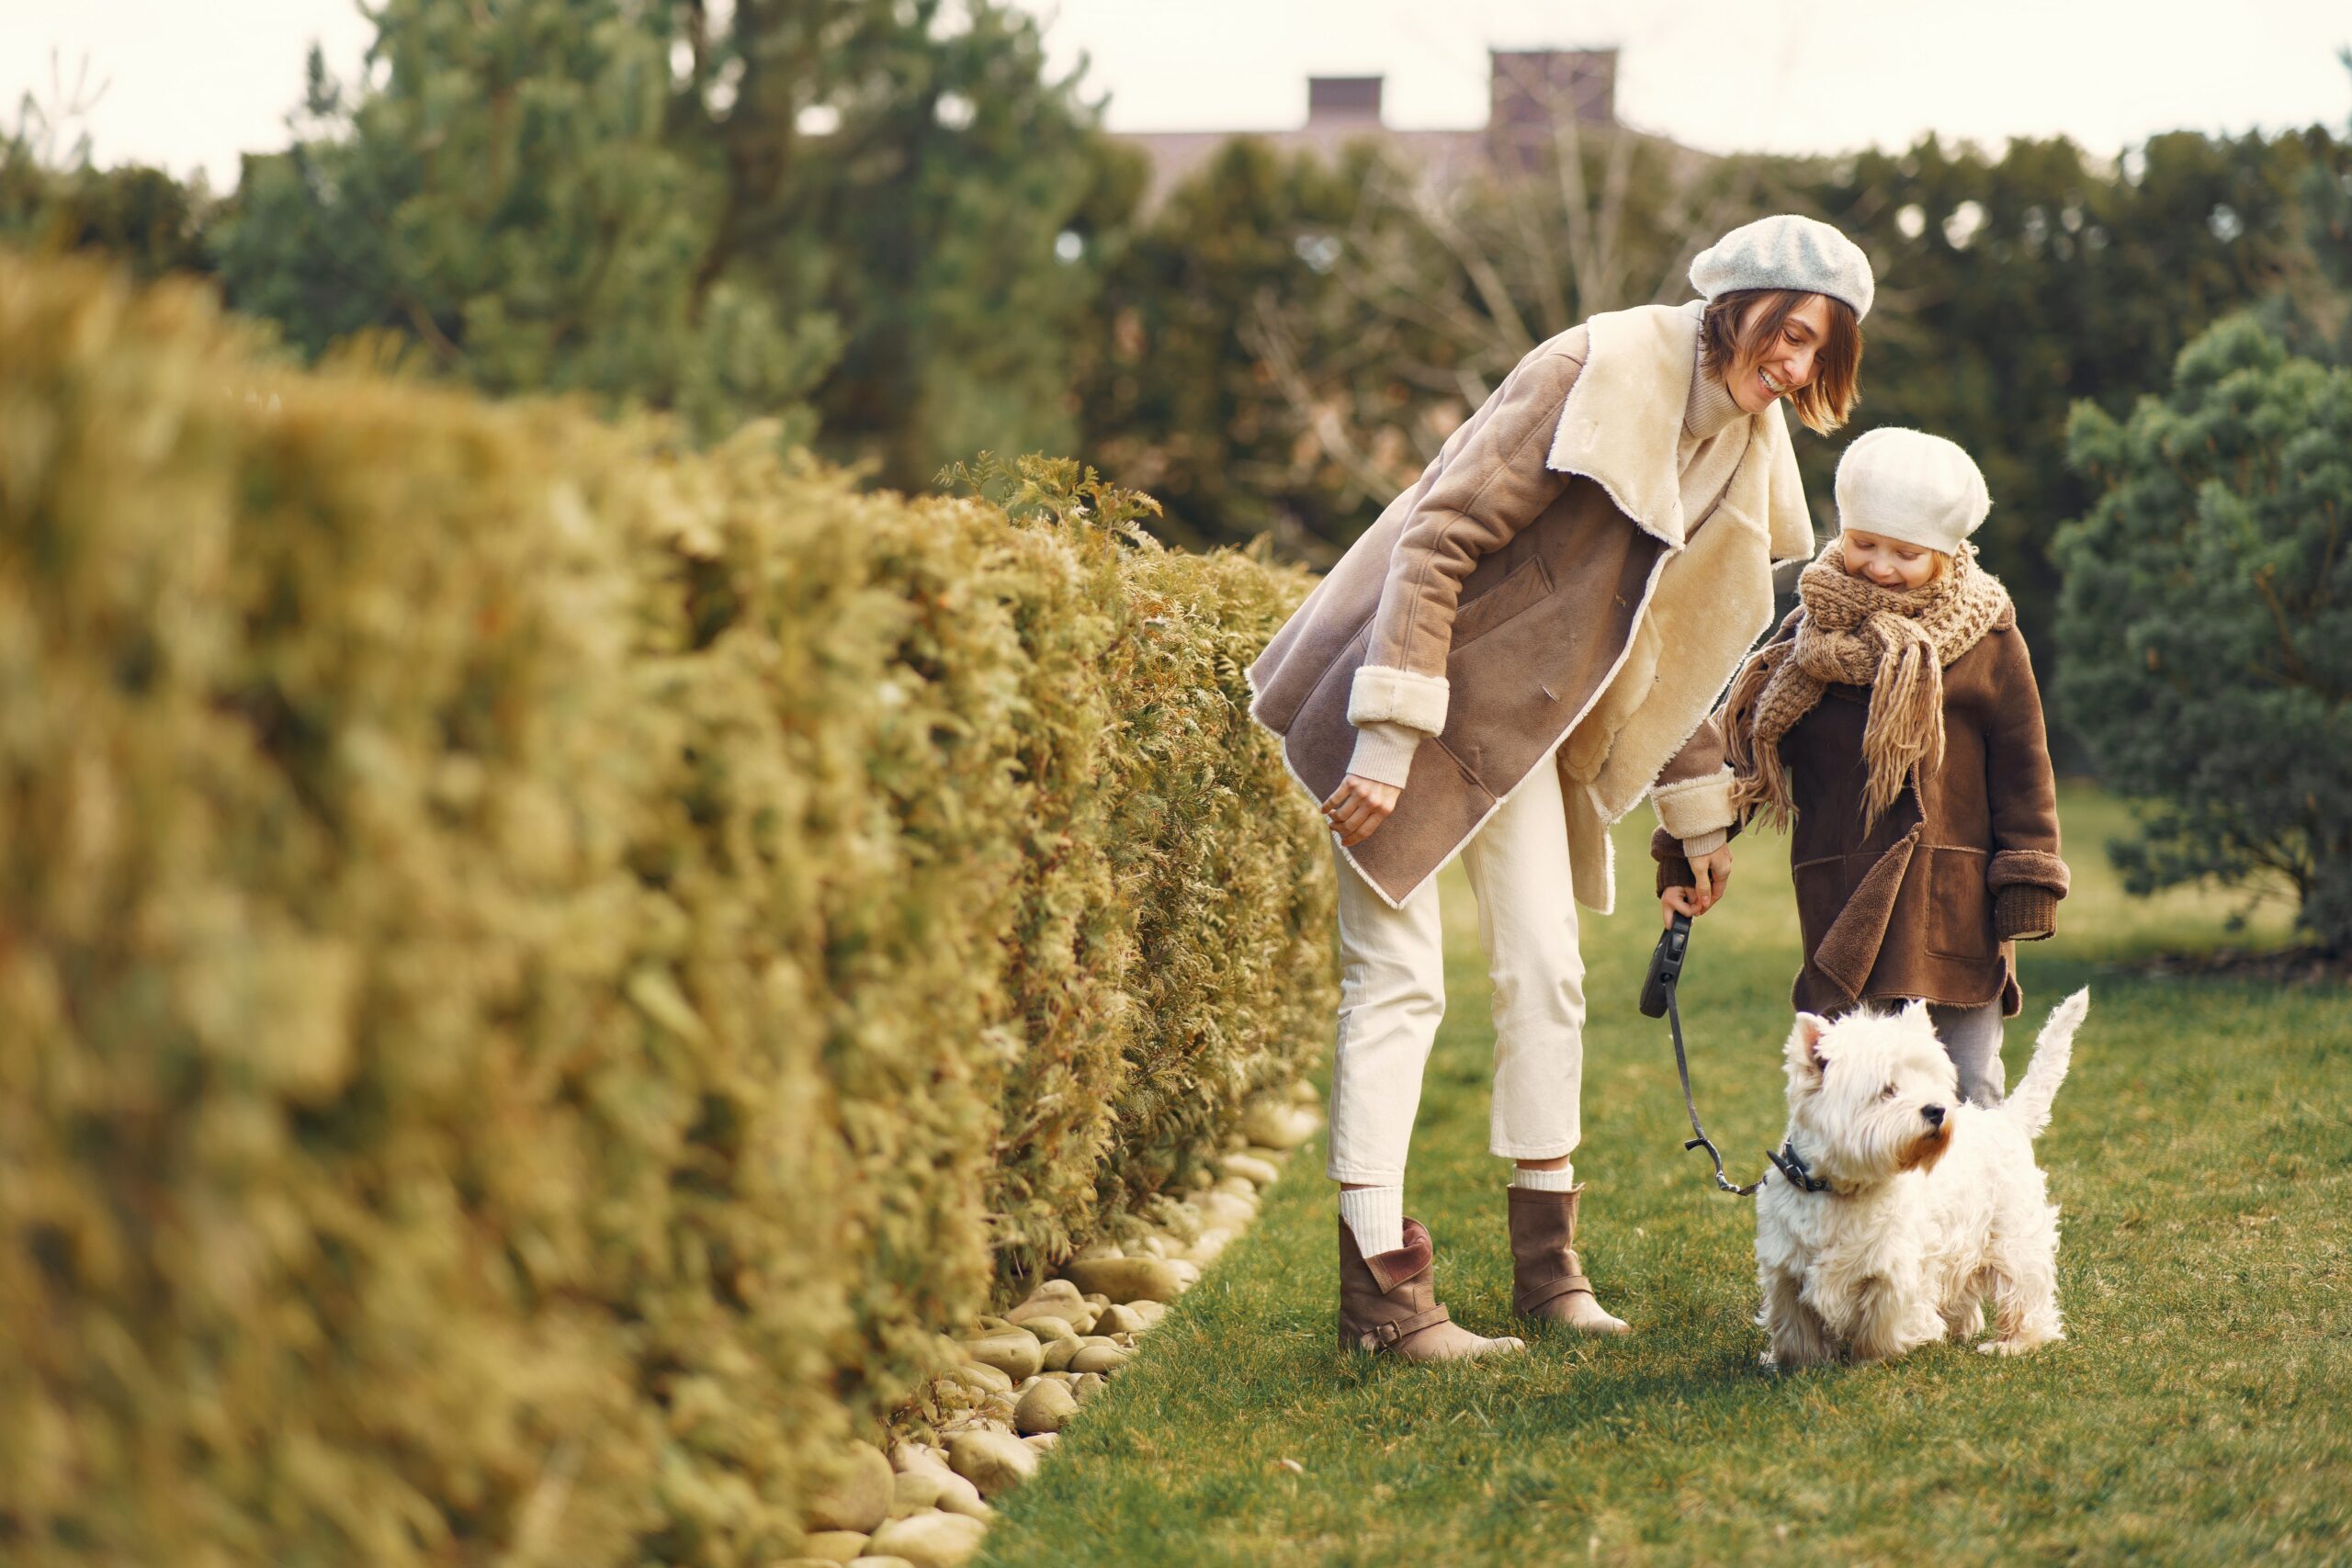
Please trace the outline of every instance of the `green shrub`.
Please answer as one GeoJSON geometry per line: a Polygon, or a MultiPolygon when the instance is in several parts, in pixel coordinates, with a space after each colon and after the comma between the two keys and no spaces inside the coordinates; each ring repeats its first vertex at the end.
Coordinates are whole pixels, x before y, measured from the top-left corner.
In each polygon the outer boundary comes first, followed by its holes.
{"type": "Polygon", "coordinates": [[[2182,352],[2169,395],[2142,400],[2126,423],[2079,404],[2070,429],[2070,457],[2104,491],[2089,515],[2059,530],[2052,551],[2065,573],[2059,641],[2064,657],[2060,689],[2108,784],[2152,804],[2137,840],[2111,846],[2134,892],[2214,874],[2227,881],[2278,875],[2299,893],[2301,923],[2327,949],[2352,952],[2352,372],[2293,358],[2252,320],[2222,324],[2182,352]]]}
{"type": "Polygon", "coordinates": [[[0,770],[13,826],[0,854],[0,1553],[14,1562],[762,1564],[797,1546],[799,1510],[842,1438],[872,1425],[938,1362],[941,1333],[1195,1169],[1251,1089],[1295,1077],[1326,1036],[1330,879],[1315,817],[1243,713],[1239,670],[1306,586],[1245,558],[1170,556],[1117,526],[1136,503],[1062,466],[1028,463],[1018,520],[990,502],[869,496],[754,433],[695,456],[654,424],[613,429],[560,404],[500,405],[361,374],[270,370],[191,286],[135,293],[91,269],[0,259],[0,770]]]}

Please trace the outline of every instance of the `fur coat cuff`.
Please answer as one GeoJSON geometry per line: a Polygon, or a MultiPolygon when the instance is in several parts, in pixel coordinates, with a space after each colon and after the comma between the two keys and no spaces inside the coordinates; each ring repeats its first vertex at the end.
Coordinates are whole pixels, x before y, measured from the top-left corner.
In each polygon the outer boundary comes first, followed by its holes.
{"type": "Polygon", "coordinates": [[[1677,840],[1694,840],[1730,828],[1736,815],[1733,804],[1733,773],[1727,766],[1709,775],[1657,787],[1652,792],[1652,800],[1661,826],[1677,840]]]}
{"type": "Polygon", "coordinates": [[[2064,898],[2071,888],[2068,865],[2056,854],[2035,851],[2003,850],[1991,856],[1986,881],[1996,894],[2011,886],[2028,885],[2046,889],[2055,897],[2064,898]]]}
{"type": "Polygon", "coordinates": [[[1445,676],[1430,676],[1392,667],[1368,664],[1359,668],[1352,678],[1346,716],[1350,723],[1360,728],[1367,724],[1393,722],[1432,737],[1444,729],[1451,685],[1445,676]]]}

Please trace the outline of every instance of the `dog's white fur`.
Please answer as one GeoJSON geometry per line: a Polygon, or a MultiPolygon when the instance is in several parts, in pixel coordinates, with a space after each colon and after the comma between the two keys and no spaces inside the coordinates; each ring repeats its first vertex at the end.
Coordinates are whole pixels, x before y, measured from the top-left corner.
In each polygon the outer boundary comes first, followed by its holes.
{"type": "Polygon", "coordinates": [[[1770,1340],[1763,1363],[1791,1369],[1845,1358],[1875,1362],[1940,1337],[1967,1340],[1984,1328],[1984,1303],[1990,1297],[1996,1336],[1978,1349],[2010,1356],[2064,1337],[2054,1290],[2058,1217],[2030,1144],[2045,1127],[2089,998],[2086,989],[2065,998],[2043,1026],[2024,1078],[2002,1106],[1987,1109],[1960,1102],[1955,1072],[1920,1002],[1894,1013],[1862,1010],[1834,1022],[1801,1013],[1786,1046],[1790,1143],[1827,1191],[1809,1194],[1773,1171],[1757,1199],[1759,1319],[1770,1340]]]}

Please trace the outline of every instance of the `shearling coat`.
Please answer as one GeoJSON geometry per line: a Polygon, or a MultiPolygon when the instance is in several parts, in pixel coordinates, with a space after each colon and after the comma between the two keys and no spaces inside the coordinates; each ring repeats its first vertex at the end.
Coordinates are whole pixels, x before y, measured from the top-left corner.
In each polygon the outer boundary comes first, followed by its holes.
{"type": "MultiPolygon", "coordinates": [[[[2030,657],[2011,611],[1943,671],[1945,756],[1939,769],[1915,769],[1901,795],[1869,831],[1863,831],[1863,737],[1871,689],[1835,683],[1780,742],[1795,810],[1790,852],[1804,960],[1792,989],[1795,1008],[1833,1017],[1864,1001],[1917,998],[1962,1007],[2000,1000],[2005,1017],[2020,1011],[2012,939],[2050,934],[2056,903],[2068,890],[2041,701],[2030,657]]],[[[1659,893],[1692,881],[1679,845],[1661,834],[1653,837],[1659,893]]],[[[1771,641],[1793,637],[1802,611],[1792,612],[1771,641]]],[[[1718,724],[1746,724],[1743,714],[1724,714],[1718,724]]]]}
{"type": "Polygon", "coordinates": [[[1397,723],[1423,735],[1395,811],[1370,837],[1342,852],[1386,902],[1398,907],[1453,855],[1523,779],[1557,749],[1577,901],[1605,913],[1614,902],[1607,827],[1649,794],[1669,832],[1690,839],[1730,824],[1729,776],[1716,736],[1700,727],[1749,647],[1771,622],[1773,561],[1810,557],[1815,538],[1780,405],[1716,435],[1746,446],[1724,494],[1704,519],[1685,517],[1678,480],[1678,443],[1694,372],[1701,305],[1604,313],[1534,349],[1313,591],[1250,670],[1253,716],[1281,737],[1289,771],[1320,802],[1345,778],[1358,724],[1397,723]]]}

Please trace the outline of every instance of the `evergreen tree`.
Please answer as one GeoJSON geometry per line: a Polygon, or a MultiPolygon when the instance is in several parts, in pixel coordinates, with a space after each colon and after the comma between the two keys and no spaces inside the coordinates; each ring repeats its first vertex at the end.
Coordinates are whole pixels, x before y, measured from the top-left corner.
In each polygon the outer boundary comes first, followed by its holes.
{"type": "Polygon", "coordinates": [[[2182,353],[2169,395],[2143,400],[2121,422],[2088,403],[2076,406],[2069,432],[2070,458],[2098,494],[2086,517],[2058,531],[2052,550],[2065,575],[2056,639],[2064,655],[2059,689],[2106,782],[2154,803],[2138,840],[2110,847],[2138,892],[2209,875],[2233,882],[2266,874],[2285,879],[2300,895],[2301,925],[2329,952],[2352,952],[2352,370],[2295,358],[2253,320],[2221,325],[2182,353]]]}
{"type": "Polygon", "coordinates": [[[688,70],[671,108],[672,146],[718,186],[719,206],[696,273],[699,282],[741,276],[787,316],[819,313],[841,324],[840,352],[815,394],[827,451],[874,466],[888,483],[926,485],[941,465],[982,448],[1062,449],[1073,443],[1070,353],[1095,299],[1101,234],[1125,219],[1141,178],[1135,160],[1110,148],[1073,81],[1049,79],[1036,22],[1012,6],[983,0],[742,0],[716,26],[701,0],[673,0],[659,13],[688,70]]]}
{"type": "Polygon", "coordinates": [[[643,404],[680,411],[701,434],[717,435],[751,414],[792,414],[833,351],[831,328],[822,317],[784,319],[760,289],[701,272],[720,194],[705,172],[669,145],[670,42],[659,14],[616,0],[386,0],[368,57],[373,85],[355,91],[331,81],[314,51],[305,110],[318,131],[283,154],[249,160],[220,257],[232,304],[281,322],[290,342],[313,355],[354,333],[378,328],[413,338],[435,367],[493,391],[579,390],[612,406],[643,404]]]}

